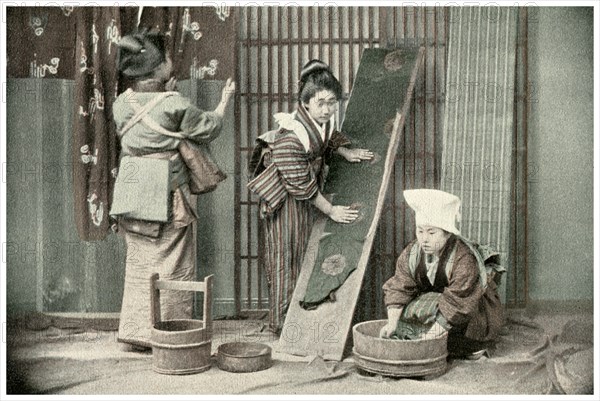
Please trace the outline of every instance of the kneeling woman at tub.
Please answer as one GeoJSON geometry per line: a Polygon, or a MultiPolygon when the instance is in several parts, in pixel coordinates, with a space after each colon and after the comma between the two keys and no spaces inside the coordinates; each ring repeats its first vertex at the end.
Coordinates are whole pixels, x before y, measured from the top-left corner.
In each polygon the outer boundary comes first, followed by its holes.
{"type": "Polygon", "coordinates": [[[448,350],[451,356],[480,356],[491,342],[496,338],[503,323],[503,308],[497,293],[497,285],[502,267],[489,263],[497,253],[490,253],[487,249],[461,237],[456,225],[459,218],[460,198],[442,191],[428,189],[404,190],[404,196],[407,203],[415,212],[417,239],[407,246],[397,260],[395,274],[383,286],[385,302],[388,314],[388,323],[381,329],[380,336],[386,338],[413,339],[427,339],[442,335],[448,330],[448,350]]]}

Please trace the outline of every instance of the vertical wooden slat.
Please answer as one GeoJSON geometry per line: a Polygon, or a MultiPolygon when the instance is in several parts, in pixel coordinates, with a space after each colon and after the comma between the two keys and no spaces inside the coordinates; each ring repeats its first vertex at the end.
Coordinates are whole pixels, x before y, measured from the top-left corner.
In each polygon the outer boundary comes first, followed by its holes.
{"type": "Polygon", "coordinates": [[[301,68],[305,61],[309,60],[304,60],[303,56],[304,44],[303,46],[304,30],[304,11],[303,7],[298,7],[297,10],[298,32],[298,45],[299,47],[298,52],[299,68],[301,68]]]}
{"type": "Polygon", "coordinates": [[[511,190],[512,207],[511,214],[511,234],[512,234],[510,246],[510,267],[507,272],[507,281],[512,284],[507,288],[506,305],[514,305],[516,302],[516,293],[515,289],[518,282],[517,278],[518,266],[519,262],[518,247],[519,207],[519,201],[518,199],[521,182],[521,178],[519,166],[520,161],[519,159],[520,149],[519,136],[521,128],[519,120],[517,117],[522,105],[520,100],[521,90],[521,82],[522,72],[519,68],[519,58],[521,57],[522,41],[522,7],[520,7],[517,37],[517,51],[515,59],[514,99],[513,110],[513,122],[514,126],[513,135],[513,141],[514,145],[513,152],[513,162],[511,168],[511,175],[516,178],[512,181],[511,190]]]}
{"type": "Polygon", "coordinates": [[[339,15],[338,16],[338,52],[340,60],[339,65],[339,74],[338,79],[341,84],[343,89],[344,81],[345,83],[343,74],[344,70],[343,65],[344,65],[342,60],[343,56],[343,50],[342,37],[343,39],[342,30],[342,25],[343,21],[342,16],[342,12],[338,11],[339,15]]]}
{"type": "Polygon", "coordinates": [[[450,25],[448,20],[449,20],[450,7],[444,7],[444,22],[445,20],[444,28],[445,26],[444,31],[445,31],[444,36],[446,41],[445,52],[445,58],[443,58],[447,61],[448,60],[449,44],[450,43],[449,36],[450,25]]]}
{"type": "MultiPolygon", "coordinates": [[[[411,158],[409,176],[410,174],[411,188],[420,188],[419,181],[420,167],[419,160],[420,138],[420,109],[421,94],[421,82],[422,78],[421,74],[417,74],[414,86],[413,100],[411,104],[411,133],[410,138],[411,148],[411,158]]],[[[410,36],[412,36],[407,43],[415,40],[415,31],[414,28],[410,31],[410,36]]],[[[414,17],[410,19],[414,22],[414,17]]]]}
{"type": "Polygon", "coordinates": [[[389,7],[379,7],[379,21],[378,30],[379,34],[380,42],[383,47],[391,47],[389,40],[389,35],[388,30],[390,17],[389,16],[389,7]]]}
{"type": "Polygon", "coordinates": [[[401,8],[402,16],[402,34],[403,32],[402,39],[404,40],[406,39],[408,31],[407,25],[407,21],[406,8],[402,7],[404,8],[401,8]]]}
{"type": "MultiPolygon", "coordinates": [[[[418,26],[418,22],[417,7],[412,6],[413,22],[413,38],[416,39],[418,38],[418,34],[417,32],[418,26]]],[[[417,44],[419,42],[415,40],[413,43],[417,44]]]]}
{"type": "MultiPolygon", "coordinates": [[[[264,224],[262,219],[258,218],[258,231],[257,236],[258,242],[256,283],[257,291],[257,308],[262,309],[262,282],[265,249],[264,242],[265,240],[262,234],[264,230],[264,224]]],[[[269,65],[273,66],[273,52],[272,48],[273,40],[272,30],[274,25],[273,20],[273,7],[267,7],[267,60],[269,65]]],[[[267,125],[266,129],[270,129],[270,117],[273,113],[272,106],[274,102],[271,95],[267,99],[267,125]]],[[[269,94],[273,91],[272,75],[272,70],[267,72],[267,84],[269,94]]],[[[278,49],[278,55],[277,72],[281,69],[281,60],[280,55],[281,49],[278,49]]],[[[262,118],[259,118],[259,126],[258,135],[262,134],[262,118]]],[[[262,102],[263,96],[262,85],[259,85],[260,91],[261,106],[260,110],[262,111],[262,102]]],[[[281,85],[281,81],[280,74],[278,72],[276,78],[279,82],[278,90],[281,85]]],[[[281,107],[281,92],[280,89],[278,94],[280,109],[281,107]]],[[[281,19],[279,19],[278,30],[281,30],[281,19]]],[[[259,59],[262,63],[262,52],[259,52],[259,59]]],[[[262,74],[262,70],[259,66],[259,78],[262,74]]],[[[257,20],[262,26],[262,17],[257,20]]],[[[259,39],[262,40],[262,35],[259,34],[259,39]]],[[[252,280],[249,277],[249,282],[252,280]]],[[[251,303],[251,299],[248,301],[251,303]]]]}
{"type": "MultiPolygon", "coordinates": [[[[329,47],[328,52],[329,52],[328,57],[328,64],[332,66],[333,60],[333,7],[329,7],[328,10],[328,43],[329,47]]],[[[338,19],[338,25],[339,23],[339,17],[338,19]]]]}
{"type": "MultiPolygon", "coordinates": [[[[482,124],[482,129],[487,129],[487,99],[488,95],[487,92],[488,88],[487,84],[488,80],[489,62],[489,50],[490,22],[490,18],[487,18],[486,35],[486,53],[485,57],[486,63],[484,78],[484,83],[486,83],[484,94],[486,100],[484,103],[483,119],[482,124]]],[[[483,202],[483,192],[484,191],[480,190],[479,195],[479,200],[477,204],[479,205],[479,211],[477,220],[481,222],[482,216],[482,208],[481,206],[483,202]]],[[[477,233],[476,238],[481,238],[482,225],[478,223],[477,233]]],[[[483,166],[485,161],[484,159],[485,155],[483,151],[481,151],[480,165],[483,166]]],[[[483,182],[483,173],[480,177],[479,188],[482,188],[483,182]]],[[[486,137],[484,135],[481,146],[484,150],[486,137]]]]}
{"type": "MultiPolygon", "coordinates": [[[[479,69],[481,63],[479,54],[481,31],[481,7],[478,7],[477,24],[477,29],[476,31],[477,39],[475,47],[476,51],[476,58],[477,62],[475,72],[475,78],[469,82],[480,82],[479,69]]],[[[471,183],[469,194],[469,199],[468,204],[469,208],[467,214],[463,209],[463,216],[468,217],[465,219],[469,224],[468,230],[461,226],[461,231],[472,238],[472,234],[473,230],[472,225],[473,220],[472,217],[474,188],[471,183]]],[[[476,142],[479,136],[472,134],[471,152],[470,161],[474,161],[476,156],[476,142]]],[[[473,183],[475,178],[474,174],[476,169],[474,165],[471,165],[469,171],[469,181],[467,182],[473,183]]],[[[479,113],[473,113],[472,129],[477,130],[479,113]]],[[[478,96],[480,90],[476,87],[474,90],[474,102],[477,108],[479,108],[478,96]]],[[[467,90],[467,95],[470,96],[472,92],[470,85],[467,90]]],[[[465,177],[464,171],[461,175],[461,184],[465,177]]],[[[463,195],[463,204],[466,203],[463,195]]],[[[471,101],[469,96],[467,102],[471,101]]],[[[463,161],[465,158],[463,155],[463,161]]]]}
{"type": "MultiPolygon", "coordinates": [[[[317,7],[317,14],[318,18],[317,25],[318,25],[317,29],[318,49],[317,58],[322,60],[323,62],[322,58],[324,53],[323,48],[323,39],[322,18],[322,9],[321,7],[317,7]]],[[[328,60],[327,60],[327,64],[328,64],[332,61],[328,60]]]]}
{"type": "Polygon", "coordinates": [[[359,52],[362,53],[363,45],[364,45],[363,36],[363,7],[358,6],[358,31],[359,39],[358,37],[359,47],[359,52]]]}
{"type": "MultiPolygon", "coordinates": [[[[235,229],[234,238],[234,275],[233,279],[234,285],[234,296],[235,314],[240,316],[241,306],[241,284],[240,280],[241,270],[241,195],[242,191],[241,168],[241,135],[235,135],[234,141],[236,149],[236,156],[234,162],[234,185],[235,189],[234,194],[235,209],[234,212],[234,225],[235,229]]],[[[238,30],[237,47],[238,50],[234,56],[236,65],[238,65],[243,46],[241,29],[240,22],[240,13],[244,10],[236,9],[234,13],[234,25],[240,27],[238,30]]],[[[235,104],[234,102],[236,127],[241,127],[241,104],[242,98],[239,93],[241,91],[237,91],[235,104]]],[[[236,82],[241,84],[241,69],[238,67],[235,72],[236,82]]],[[[246,37],[246,44],[247,62],[249,58],[248,54],[249,50],[247,45],[248,41],[248,37],[246,37]]],[[[245,22],[249,33],[247,13],[245,22]]],[[[247,114],[250,112],[247,107],[247,114]]],[[[248,76],[248,69],[246,71],[248,76]]]]}
{"type": "Polygon", "coordinates": [[[314,27],[312,13],[313,8],[312,7],[308,7],[308,28],[307,33],[309,46],[308,44],[308,60],[312,60],[314,58],[313,55],[313,33],[314,27]]]}
{"type": "MultiPolygon", "coordinates": [[[[257,132],[263,132],[261,113],[262,109],[262,37],[262,7],[258,7],[256,10],[257,32],[256,37],[256,93],[254,99],[257,105],[257,114],[256,118],[257,124],[257,132]]],[[[248,235],[247,252],[248,262],[246,270],[246,309],[252,309],[252,230],[252,207],[248,204],[246,221],[248,225],[248,235]]],[[[259,226],[257,230],[261,230],[259,226]]]]}
{"type": "Polygon", "coordinates": [[[295,85],[292,81],[292,32],[291,28],[292,22],[292,10],[289,5],[287,8],[287,25],[288,47],[288,61],[287,66],[288,74],[287,78],[288,90],[288,112],[290,112],[291,106],[293,102],[293,94],[295,85]]]}
{"type": "Polygon", "coordinates": [[[348,12],[348,20],[347,20],[349,35],[349,43],[348,47],[349,49],[348,53],[349,67],[349,78],[348,82],[349,82],[348,92],[350,92],[353,86],[354,72],[354,28],[354,23],[353,25],[354,17],[354,13],[355,7],[349,7],[348,12]]]}
{"type": "Polygon", "coordinates": [[[398,26],[398,9],[395,7],[393,7],[393,25],[394,43],[394,47],[397,47],[398,45],[398,39],[397,35],[398,29],[397,24],[398,26]]]}
{"type": "MultiPolygon", "coordinates": [[[[438,113],[439,107],[437,78],[438,64],[438,54],[439,42],[440,40],[438,36],[438,6],[433,6],[433,33],[434,49],[432,61],[434,78],[433,79],[433,103],[434,107],[433,114],[433,134],[430,136],[432,144],[433,154],[433,159],[435,162],[437,155],[437,143],[436,139],[439,135],[438,126],[438,113]]],[[[433,170],[433,188],[439,188],[439,183],[438,170],[434,161],[432,168],[433,170]]]]}
{"type": "MultiPolygon", "coordinates": [[[[496,58],[495,56],[494,75],[492,82],[496,83],[498,82],[498,56],[497,58],[499,44],[500,24],[497,20],[496,23],[495,50],[496,58]]],[[[494,155],[496,151],[495,147],[496,143],[496,124],[493,120],[491,128],[492,129],[491,140],[490,155],[494,155]]],[[[492,221],[493,201],[494,196],[488,196],[487,210],[488,208],[487,222],[492,221]]],[[[489,244],[492,239],[491,234],[493,230],[487,230],[487,236],[486,243],[489,244]]],[[[493,190],[493,180],[488,179],[489,183],[488,187],[489,193],[491,195],[493,190]]],[[[497,114],[497,101],[494,101],[493,106],[493,117],[495,118],[497,114]]],[[[498,89],[497,83],[494,85],[494,99],[497,99],[498,89]]],[[[498,7],[498,14],[502,8],[498,7]]],[[[493,160],[491,156],[489,160],[493,160]]]]}
{"type": "Polygon", "coordinates": [[[513,176],[511,197],[512,201],[511,232],[510,262],[507,277],[507,306],[525,307],[528,300],[528,261],[529,253],[532,249],[527,247],[527,198],[528,176],[527,153],[527,123],[529,102],[528,91],[527,22],[528,7],[519,7],[518,14],[517,49],[515,60],[515,66],[513,120],[514,127],[513,134],[514,147],[513,151],[512,176],[513,176]]]}
{"type": "MultiPolygon", "coordinates": [[[[267,9],[267,27],[266,25],[267,33],[267,62],[271,67],[267,74],[267,91],[268,95],[267,102],[268,117],[267,130],[271,128],[270,125],[271,117],[273,113],[273,98],[272,94],[273,88],[272,86],[273,82],[273,73],[277,71],[272,68],[273,64],[273,39],[272,30],[274,25],[273,23],[273,7],[268,6],[267,9]]],[[[262,92],[261,95],[262,98],[262,92]]]]}
{"type": "MultiPolygon", "coordinates": [[[[448,65],[447,69],[446,88],[446,99],[452,99],[452,91],[451,82],[454,87],[454,96],[456,96],[457,92],[456,86],[459,78],[454,76],[455,71],[460,71],[460,59],[459,59],[456,66],[448,65]]],[[[443,146],[448,146],[447,133],[450,128],[450,112],[445,112],[444,117],[443,136],[442,140],[443,146]]],[[[444,175],[448,168],[447,161],[443,153],[442,162],[442,183],[447,179],[444,175]]],[[[452,54],[452,41],[448,41],[447,50],[448,54],[452,54]]],[[[460,24],[454,29],[458,29],[458,37],[460,37],[460,24]]],[[[446,108],[448,108],[448,100],[446,103],[446,108]]],[[[460,53],[460,48],[458,52],[460,53]]],[[[460,40],[459,45],[460,47],[460,40]]]]}
{"type": "Polygon", "coordinates": [[[373,48],[374,31],[374,13],[373,8],[369,7],[367,9],[368,14],[367,16],[368,38],[368,42],[369,48],[373,48]]]}
{"type": "Polygon", "coordinates": [[[427,9],[422,7],[420,28],[421,41],[420,39],[421,46],[425,46],[424,61],[421,68],[422,90],[421,88],[422,94],[421,135],[423,143],[421,158],[422,176],[421,187],[427,187],[427,135],[426,137],[427,129],[427,113],[429,105],[427,99],[428,93],[427,89],[428,77],[427,72],[429,48],[428,37],[426,28],[427,18],[427,9]]]}
{"type": "MultiPolygon", "coordinates": [[[[523,227],[521,233],[524,237],[520,244],[524,244],[522,254],[523,255],[521,276],[524,284],[522,297],[518,299],[523,305],[527,303],[529,294],[528,289],[529,279],[527,244],[529,244],[528,235],[528,181],[529,177],[528,168],[528,155],[527,151],[528,133],[528,120],[530,99],[528,69],[528,8],[522,7],[523,14],[521,21],[523,35],[522,58],[524,76],[523,81],[524,89],[523,112],[521,120],[523,125],[523,131],[520,140],[522,151],[521,161],[522,179],[523,187],[521,193],[523,200],[522,212],[520,215],[523,222],[523,227]]],[[[514,286],[517,290],[520,287],[514,286]]]]}
{"type": "MultiPolygon", "coordinates": [[[[410,115],[411,116],[410,121],[409,148],[411,150],[410,157],[410,168],[409,172],[410,180],[410,188],[416,188],[416,174],[417,154],[416,150],[417,142],[417,102],[411,102],[410,115]]],[[[413,95],[417,92],[413,92],[413,95]]]]}
{"type": "MultiPolygon", "coordinates": [[[[466,66],[464,72],[464,78],[460,77],[463,72],[461,69],[457,69],[457,77],[456,82],[458,95],[459,99],[467,95],[460,89],[464,87],[464,82],[469,82],[470,64],[471,60],[470,51],[471,53],[472,13],[473,7],[468,7],[469,16],[468,17],[466,33],[467,37],[466,44],[466,66]]],[[[465,100],[462,115],[459,119],[459,112],[458,107],[456,107],[454,124],[452,125],[456,131],[459,120],[462,120],[462,135],[453,135],[452,148],[452,161],[456,160],[456,153],[459,146],[458,141],[460,136],[462,140],[466,137],[467,123],[467,118],[463,118],[467,115],[467,107],[469,106],[469,102],[465,100]]],[[[458,192],[462,200],[461,192],[463,190],[461,181],[460,188],[455,189],[456,177],[451,180],[450,192],[458,192]]],[[[464,176],[464,164],[461,164],[457,166],[461,180],[464,176]]],[[[462,156],[460,160],[465,161],[464,152],[466,148],[462,143],[460,146],[463,152],[462,156]]],[[[459,55],[462,42],[462,36],[460,36],[459,55]]],[[[462,14],[465,10],[461,10],[462,14]]]]}
{"type": "MultiPolygon", "coordinates": [[[[437,106],[436,113],[437,131],[438,135],[434,138],[435,142],[435,160],[442,160],[442,151],[443,147],[442,136],[438,134],[443,131],[444,127],[443,123],[444,119],[445,101],[449,95],[446,88],[447,76],[446,77],[447,63],[447,54],[450,42],[448,38],[448,20],[447,16],[448,12],[448,7],[437,7],[436,15],[438,16],[436,27],[439,45],[436,51],[436,104],[437,106]]],[[[442,163],[436,165],[435,178],[436,188],[441,187],[441,177],[442,163]]]]}
{"type": "MultiPolygon", "coordinates": [[[[502,114],[503,116],[507,114],[507,102],[509,101],[508,92],[508,81],[509,63],[515,60],[509,60],[508,54],[510,38],[510,30],[511,26],[510,21],[512,8],[506,8],[506,28],[504,40],[504,68],[502,82],[503,93],[502,96],[502,114]]],[[[503,117],[502,122],[501,138],[500,149],[500,171],[505,171],[505,152],[507,147],[505,134],[507,125],[507,119],[503,117]]],[[[504,214],[504,202],[500,202],[498,216],[499,216],[498,220],[496,236],[498,240],[499,244],[504,243],[504,227],[505,221],[502,217],[504,214]]],[[[499,186],[502,192],[504,192],[505,186],[505,174],[500,174],[500,184],[499,186]]]]}
{"type": "MultiPolygon", "coordinates": [[[[278,6],[277,10],[278,26],[278,31],[277,42],[280,44],[277,55],[278,59],[277,60],[278,65],[277,74],[278,94],[277,92],[278,102],[278,112],[283,112],[283,69],[282,61],[283,45],[283,28],[282,23],[283,8],[278,6]]],[[[290,51],[289,46],[288,48],[288,54],[290,51]]],[[[290,83],[288,79],[288,86],[290,83]]],[[[287,23],[289,24],[289,20],[287,23]]]]}
{"type": "MultiPolygon", "coordinates": [[[[273,68],[269,69],[276,73],[275,78],[275,83],[277,86],[277,111],[281,113],[281,107],[283,94],[281,89],[283,80],[281,72],[283,70],[283,66],[281,64],[281,54],[283,46],[281,46],[282,38],[283,34],[282,33],[283,29],[281,19],[282,11],[280,7],[277,7],[277,33],[275,36],[275,41],[273,40],[273,36],[269,28],[269,48],[277,46],[277,69],[273,68]]],[[[275,13],[272,13],[269,20],[273,19],[273,22],[275,19],[275,13]]],[[[269,91],[273,91],[273,88],[269,87],[269,91]]],[[[273,58],[273,62],[275,62],[275,58],[273,58]]],[[[271,116],[273,113],[268,115],[271,116]]],[[[271,126],[268,127],[271,129],[271,126]]],[[[271,121],[270,117],[269,121],[271,121]]]]}
{"type": "MultiPolygon", "coordinates": [[[[470,99],[468,99],[470,92],[469,87],[464,84],[473,81],[470,75],[471,71],[471,51],[472,23],[473,19],[472,15],[473,7],[468,8],[469,13],[467,26],[466,57],[466,65],[464,78],[456,81],[460,88],[464,88],[460,92],[464,102],[464,106],[462,114],[462,126],[460,138],[463,143],[457,144],[459,135],[453,135],[453,145],[452,160],[456,160],[456,156],[457,148],[460,146],[462,152],[460,159],[461,163],[458,167],[460,172],[460,184],[459,188],[455,190],[454,184],[458,181],[456,178],[452,180],[452,184],[450,192],[456,193],[464,203],[464,179],[467,168],[465,164],[466,149],[467,149],[465,142],[467,138],[467,132],[469,128],[468,124],[468,109],[470,105],[470,99]]],[[[466,227],[465,235],[468,235],[469,227],[466,227]]],[[[464,226],[461,221],[461,232],[464,226]]],[[[474,140],[477,135],[472,135],[474,140]]],[[[477,64],[477,59],[473,61],[477,64]]],[[[471,220],[466,222],[470,224],[471,220]]]]}
{"type": "Polygon", "coordinates": [[[421,188],[425,187],[426,181],[426,135],[426,120],[427,110],[426,93],[427,95],[426,86],[427,77],[426,74],[426,66],[428,47],[426,40],[426,33],[424,28],[426,14],[424,8],[415,8],[415,44],[425,47],[423,63],[421,64],[418,76],[420,82],[419,89],[415,88],[416,92],[418,89],[418,101],[413,102],[418,109],[418,142],[419,146],[417,150],[417,157],[415,161],[416,169],[415,173],[418,184],[417,185],[421,188]]]}
{"type": "Polygon", "coordinates": [[[434,146],[435,128],[436,105],[435,88],[435,58],[436,40],[434,35],[435,29],[435,10],[429,6],[425,11],[423,21],[423,30],[425,37],[425,41],[426,51],[424,57],[424,67],[425,85],[424,89],[425,103],[425,117],[424,121],[425,143],[423,166],[425,173],[424,188],[435,188],[434,173],[434,160],[435,150],[434,146]]]}

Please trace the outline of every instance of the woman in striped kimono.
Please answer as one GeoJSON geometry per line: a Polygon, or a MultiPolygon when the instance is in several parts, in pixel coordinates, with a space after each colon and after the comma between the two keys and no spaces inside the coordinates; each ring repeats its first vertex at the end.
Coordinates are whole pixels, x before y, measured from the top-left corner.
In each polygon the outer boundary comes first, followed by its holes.
{"type": "Polygon", "coordinates": [[[335,116],[342,93],[341,85],[327,65],[318,60],[312,60],[301,70],[297,111],[290,114],[278,113],[273,116],[280,126],[277,130],[267,132],[259,137],[250,165],[253,177],[248,186],[260,199],[260,214],[264,221],[266,268],[270,302],[269,329],[278,334],[282,329],[286,312],[290,302],[306,249],[314,217],[314,207],[338,223],[352,223],[359,213],[348,206],[333,205],[320,194],[324,183],[327,157],[335,151],[351,163],[370,159],[374,156],[369,150],[345,148],[351,142],[335,128],[335,116]]]}

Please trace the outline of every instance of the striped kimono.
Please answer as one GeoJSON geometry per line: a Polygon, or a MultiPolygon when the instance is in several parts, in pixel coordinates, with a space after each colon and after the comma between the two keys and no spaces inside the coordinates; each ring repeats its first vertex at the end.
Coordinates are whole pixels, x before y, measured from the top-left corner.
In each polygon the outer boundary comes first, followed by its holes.
{"type": "Polygon", "coordinates": [[[258,138],[257,143],[250,167],[254,177],[247,187],[259,197],[260,216],[264,219],[265,260],[270,302],[269,324],[272,331],[280,332],[284,322],[285,315],[291,299],[306,249],[314,217],[314,210],[310,200],[322,189],[326,169],[325,160],[332,151],[349,143],[346,137],[334,129],[334,121],[329,121],[321,132],[304,107],[300,105],[297,111],[291,114],[278,113],[274,116],[281,127],[277,130],[268,132],[258,138]]]}

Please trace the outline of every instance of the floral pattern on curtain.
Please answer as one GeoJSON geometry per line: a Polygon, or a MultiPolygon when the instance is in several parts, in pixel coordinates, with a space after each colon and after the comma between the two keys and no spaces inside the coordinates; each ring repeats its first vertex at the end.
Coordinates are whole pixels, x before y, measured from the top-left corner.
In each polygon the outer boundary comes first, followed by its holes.
{"type": "Polygon", "coordinates": [[[50,78],[73,79],[75,66],[73,62],[75,51],[75,26],[76,20],[73,7],[7,7],[7,78],[50,78]]]}
{"type": "Polygon", "coordinates": [[[129,30],[134,26],[137,16],[137,8],[99,7],[85,7],[77,9],[76,41],[75,46],[75,77],[73,140],[73,167],[75,219],[78,233],[82,240],[99,240],[105,238],[110,228],[109,211],[114,183],[117,175],[119,149],[115,126],[112,120],[112,104],[118,94],[119,78],[117,67],[117,44],[122,35],[124,28],[129,30]]]}
{"type": "Polygon", "coordinates": [[[207,7],[144,7],[142,13],[140,21],[140,28],[158,29],[168,37],[168,47],[173,61],[174,75],[178,80],[195,79],[225,80],[234,74],[235,37],[234,12],[232,7],[222,5],[207,7]]]}

